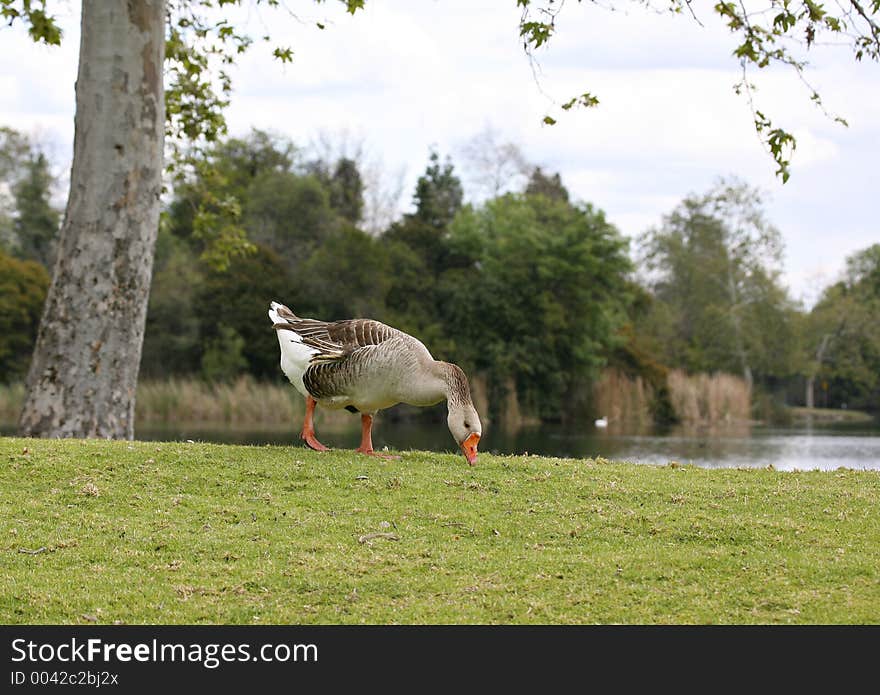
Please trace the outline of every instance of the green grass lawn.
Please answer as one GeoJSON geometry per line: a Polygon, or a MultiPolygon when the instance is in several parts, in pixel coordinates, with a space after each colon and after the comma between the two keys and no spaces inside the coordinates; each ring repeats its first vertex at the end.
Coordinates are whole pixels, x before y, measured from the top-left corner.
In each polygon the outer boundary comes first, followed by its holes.
{"type": "Polygon", "coordinates": [[[248,447],[177,443],[0,439],[0,623],[875,623],[880,621],[880,477],[875,472],[779,472],[771,470],[707,470],[679,466],[657,467],[603,461],[481,455],[475,469],[460,456],[401,451],[401,460],[387,461],[342,451],[319,454],[297,447],[248,447]]]}

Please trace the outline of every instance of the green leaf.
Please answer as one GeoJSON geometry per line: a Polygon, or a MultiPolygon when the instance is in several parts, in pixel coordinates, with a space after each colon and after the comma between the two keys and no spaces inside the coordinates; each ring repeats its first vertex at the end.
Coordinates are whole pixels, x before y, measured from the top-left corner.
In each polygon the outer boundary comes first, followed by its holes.
{"type": "Polygon", "coordinates": [[[283,63],[287,63],[292,62],[293,58],[293,52],[291,48],[286,48],[276,47],[273,51],[273,56],[277,59],[283,63]]]}
{"type": "Polygon", "coordinates": [[[581,95],[572,98],[561,105],[562,109],[567,111],[576,105],[587,108],[596,107],[599,103],[599,99],[588,92],[586,92],[581,95]]]}
{"type": "Polygon", "coordinates": [[[12,6],[13,0],[2,0],[0,7],[0,16],[7,20],[10,25],[18,18],[28,26],[28,33],[35,42],[50,45],[61,45],[62,33],[54,18],[45,12],[45,2],[41,2],[43,9],[31,9],[31,0],[22,0],[21,11],[12,6]]]}
{"type": "Polygon", "coordinates": [[[520,36],[524,38],[526,42],[536,49],[548,41],[554,30],[554,26],[548,23],[533,21],[525,21],[520,24],[520,36]]]}

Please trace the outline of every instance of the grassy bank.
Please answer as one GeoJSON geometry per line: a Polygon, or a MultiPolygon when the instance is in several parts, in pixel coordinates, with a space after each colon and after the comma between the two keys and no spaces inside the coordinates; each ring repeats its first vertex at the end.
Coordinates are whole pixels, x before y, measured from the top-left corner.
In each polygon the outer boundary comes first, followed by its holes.
{"type": "Polygon", "coordinates": [[[482,456],[471,470],[459,456],[402,451],[400,460],[385,461],[342,451],[319,454],[299,448],[222,446],[202,444],[0,439],[0,623],[656,623],[858,623],[880,622],[880,475],[868,471],[782,473],[770,470],[712,470],[542,458],[482,456]]]}
{"type": "Polygon", "coordinates": [[[872,414],[856,410],[849,410],[825,408],[792,407],[788,409],[791,416],[794,421],[800,423],[812,422],[829,423],[835,422],[858,423],[871,423],[875,421],[875,417],[872,414]]]}

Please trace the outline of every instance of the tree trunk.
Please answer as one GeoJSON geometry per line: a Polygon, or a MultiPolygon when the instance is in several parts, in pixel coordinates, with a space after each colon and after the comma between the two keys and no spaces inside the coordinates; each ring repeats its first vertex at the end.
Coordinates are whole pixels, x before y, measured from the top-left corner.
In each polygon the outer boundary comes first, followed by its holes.
{"type": "Polygon", "coordinates": [[[164,111],[163,75],[165,0],[83,0],[79,65],[76,86],[75,138],[70,191],[53,275],[28,376],[26,399],[18,427],[27,436],[132,438],[136,388],[158,225],[163,159],[164,111]]]}
{"type": "Polygon", "coordinates": [[[825,354],[832,338],[832,334],[824,334],[816,351],[815,365],[808,377],[806,383],[805,403],[807,408],[811,409],[815,407],[814,389],[816,376],[822,366],[825,354]]]}
{"type": "Polygon", "coordinates": [[[742,321],[739,312],[741,306],[734,277],[732,265],[732,261],[729,258],[727,272],[727,288],[729,299],[731,303],[730,314],[733,324],[734,332],[735,350],[739,359],[744,378],[751,393],[753,385],[753,376],[749,361],[748,355],[743,337],[742,321]]]}

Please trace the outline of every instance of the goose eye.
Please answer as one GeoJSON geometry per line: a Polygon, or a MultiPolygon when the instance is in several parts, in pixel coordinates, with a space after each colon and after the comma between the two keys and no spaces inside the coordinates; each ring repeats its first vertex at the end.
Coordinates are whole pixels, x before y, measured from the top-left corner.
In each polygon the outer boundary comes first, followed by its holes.
{"type": "Polygon", "coordinates": [[[464,427],[467,429],[470,429],[470,425],[466,420],[464,423],[464,427]]]}

